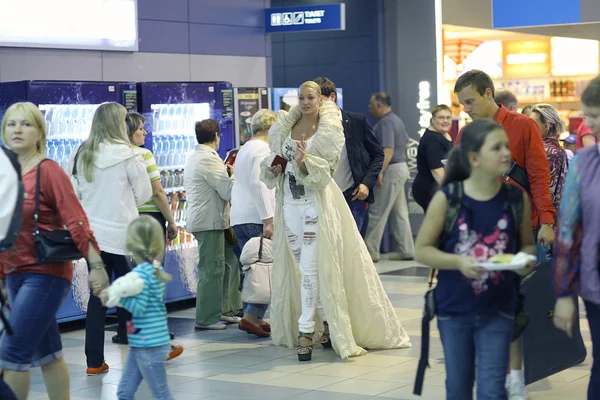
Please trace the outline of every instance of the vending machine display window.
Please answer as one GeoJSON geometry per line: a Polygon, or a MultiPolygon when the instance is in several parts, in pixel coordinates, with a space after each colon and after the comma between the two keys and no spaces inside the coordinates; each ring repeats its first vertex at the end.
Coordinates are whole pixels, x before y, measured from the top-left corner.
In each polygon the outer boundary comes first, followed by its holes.
{"type": "Polygon", "coordinates": [[[183,169],[194,150],[197,143],[195,133],[195,122],[210,118],[210,103],[202,103],[200,104],[155,104],[151,105],[152,115],[152,121],[150,121],[153,133],[152,150],[158,166],[160,170],[172,170],[183,169]]]}
{"type": "Polygon", "coordinates": [[[93,115],[100,104],[91,104],[87,105],[75,104],[40,104],[39,108],[44,117],[46,127],[47,143],[47,157],[53,160],[65,169],[71,153],[77,150],[81,143],[89,137],[93,115]]]}

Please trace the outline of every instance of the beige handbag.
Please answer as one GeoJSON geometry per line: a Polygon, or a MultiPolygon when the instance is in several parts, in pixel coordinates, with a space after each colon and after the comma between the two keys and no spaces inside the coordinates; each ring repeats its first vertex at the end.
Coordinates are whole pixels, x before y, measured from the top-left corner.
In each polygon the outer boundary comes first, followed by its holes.
{"type": "Polygon", "coordinates": [[[271,272],[273,260],[272,255],[272,241],[261,236],[250,239],[244,246],[240,259],[242,266],[242,270],[244,274],[243,283],[241,294],[242,300],[247,303],[258,304],[270,304],[271,296],[271,272]]]}

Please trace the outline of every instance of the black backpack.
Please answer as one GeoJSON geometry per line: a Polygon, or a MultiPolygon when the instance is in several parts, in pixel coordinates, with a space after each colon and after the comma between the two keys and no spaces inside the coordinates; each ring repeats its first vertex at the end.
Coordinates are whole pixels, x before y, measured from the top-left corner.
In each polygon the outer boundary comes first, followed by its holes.
{"type": "Polygon", "coordinates": [[[0,241],[0,252],[5,251],[14,245],[21,230],[23,219],[24,188],[21,178],[21,168],[16,154],[3,146],[0,147],[12,164],[18,176],[18,192],[16,205],[7,231],[6,237],[0,241]]]}
{"type": "MultiPolygon", "coordinates": [[[[440,238],[439,244],[443,244],[455,227],[461,208],[466,207],[463,202],[464,186],[461,180],[456,182],[451,182],[446,185],[448,189],[448,194],[447,198],[448,206],[445,217],[444,230],[440,238]]],[[[515,224],[518,229],[523,216],[523,190],[516,186],[511,184],[503,183],[503,187],[507,190],[508,194],[507,200],[503,206],[503,210],[510,210],[515,224]]],[[[516,235],[517,239],[521,236],[516,235]]]]}
{"type": "MultiPolygon", "coordinates": [[[[434,299],[433,281],[436,271],[432,269],[428,280],[429,289],[425,296],[425,305],[422,322],[421,356],[419,361],[413,394],[421,396],[425,372],[426,368],[429,367],[428,360],[429,352],[430,322],[435,316],[437,312],[434,299]]],[[[467,207],[463,202],[464,186],[462,181],[455,181],[447,184],[448,191],[447,200],[448,204],[445,216],[444,228],[437,245],[441,248],[454,229],[456,225],[461,209],[467,207]]],[[[507,191],[508,195],[503,207],[504,211],[510,209],[516,229],[518,230],[523,217],[523,191],[518,187],[514,185],[503,183],[503,189],[507,191]]],[[[516,330],[522,332],[527,324],[526,314],[517,316],[516,323],[516,330]]],[[[520,235],[516,235],[517,240],[520,242],[520,235]]],[[[517,247],[521,247],[519,243],[517,247]]]]}

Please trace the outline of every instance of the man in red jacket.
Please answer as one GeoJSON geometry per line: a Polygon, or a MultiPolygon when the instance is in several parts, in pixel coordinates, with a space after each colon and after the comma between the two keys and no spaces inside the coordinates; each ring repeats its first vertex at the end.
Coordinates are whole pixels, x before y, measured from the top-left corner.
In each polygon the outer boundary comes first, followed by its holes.
{"type": "MultiPolygon", "coordinates": [[[[496,104],[494,98],[495,93],[493,81],[486,73],[476,70],[471,70],[460,77],[456,83],[454,89],[465,111],[473,120],[489,118],[495,120],[502,125],[508,136],[511,153],[516,165],[513,169],[522,168],[526,173],[525,182],[509,179],[514,183],[518,183],[527,190],[532,201],[532,227],[539,227],[537,239],[539,244],[549,247],[554,241],[554,217],[555,211],[551,201],[549,186],[550,182],[550,172],[546,154],[539,129],[535,122],[527,116],[508,110],[501,105],[496,104]]],[[[460,143],[460,133],[455,143],[460,143]]]]}
{"type": "MultiPolygon", "coordinates": [[[[515,164],[509,173],[510,181],[523,187],[528,193],[532,202],[532,227],[539,227],[537,238],[538,244],[549,247],[554,241],[554,220],[555,210],[552,204],[549,186],[550,182],[550,170],[540,131],[534,120],[527,116],[508,110],[501,105],[497,105],[494,99],[495,93],[493,81],[486,73],[478,70],[471,70],[460,77],[455,84],[454,90],[465,111],[473,120],[489,118],[495,120],[502,125],[508,137],[510,150],[515,164]]],[[[507,380],[510,399],[527,399],[522,371],[522,351],[520,338],[511,344],[511,372],[507,380]]],[[[456,140],[454,144],[460,143],[460,133],[456,140]]]]}

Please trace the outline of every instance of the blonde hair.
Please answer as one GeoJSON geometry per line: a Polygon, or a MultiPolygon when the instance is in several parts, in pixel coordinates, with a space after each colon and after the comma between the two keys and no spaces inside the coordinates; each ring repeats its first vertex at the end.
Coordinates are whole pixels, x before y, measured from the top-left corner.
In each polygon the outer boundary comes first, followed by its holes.
{"type": "Polygon", "coordinates": [[[37,129],[41,136],[36,149],[37,153],[45,156],[47,151],[46,148],[46,127],[43,115],[37,106],[30,102],[19,102],[10,106],[6,111],[2,120],[1,127],[1,133],[2,142],[8,143],[8,139],[6,135],[6,128],[8,121],[13,113],[17,112],[22,114],[25,120],[32,124],[37,129]]]}
{"type": "Polygon", "coordinates": [[[540,116],[540,121],[544,124],[550,124],[550,127],[548,131],[548,137],[556,137],[565,131],[565,125],[563,121],[555,107],[549,104],[545,103],[541,103],[536,105],[532,108],[531,112],[537,112],[540,116]]]}
{"type": "Polygon", "coordinates": [[[307,81],[300,85],[299,89],[314,89],[318,94],[320,97],[322,94],[321,88],[316,82],[312,81],[307,81]]]}
{"type": "Polygon", "coordinates": [[[251,125],[252,129],[252,135],[256,135],[259,132],[264,131],[268,131],[275,122],[277,118],[277,114],[273,111],[266,109],[261,109],[253,116],[251,125]]]}
{"type": "Polygon", "coordinates": [[[128,138],[125,120],[127,112],[125,108],[121,104],[114,102],[108,102],[100,105],[96,110],[93,117],[90,134],[87,140],[81,146],[78,158],[78,165],[81,165],[85,179],[89,182],[93,182],[93,169],[100,143],[121,144],[125,144],[132,147],[128,138]]]}
{"type": "Polygon", "coordinates": [[[451,113],[452,114],[450,107],[444,104],[439,104],[434,107],[431,112],[433,118],[434,117],[435,117],[437,113],[438,113],[441,111],[447,111],[451,113]]]}
{"type": "Polygon", "coordinates": [[[165,249],[165,239],[163,230],[158,221],[151,216],[143,215],[134,220],[128,227],[126,242],[126,249],[131,252],[136,263],[147,262],[155,265],[155,275],[158,280],[165,283],[171,281],[172,276],[157,267],[158,260],[162,260],[165,249]]]}

